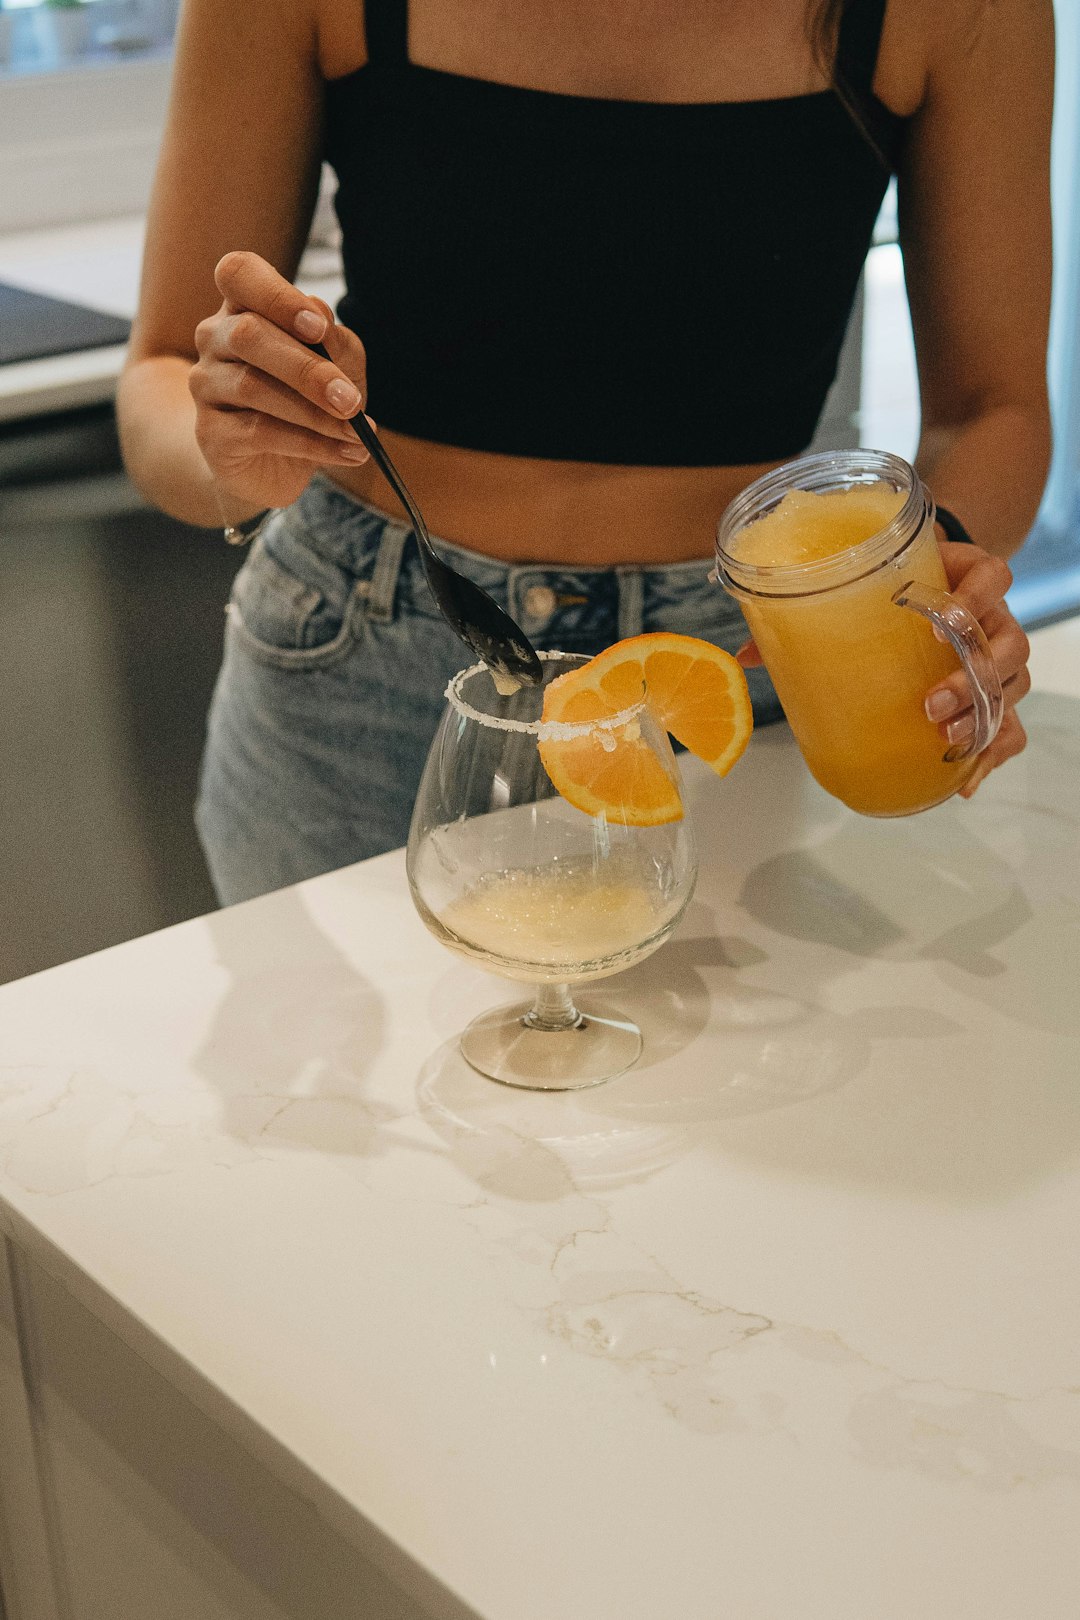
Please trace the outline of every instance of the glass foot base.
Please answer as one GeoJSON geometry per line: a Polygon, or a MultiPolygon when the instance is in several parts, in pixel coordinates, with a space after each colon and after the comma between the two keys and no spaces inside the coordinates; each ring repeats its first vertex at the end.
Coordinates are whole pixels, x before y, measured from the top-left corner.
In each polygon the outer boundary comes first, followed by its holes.
{"type": "Polygon", "coordinates": [[[640,1029],[627,1019],[590,1013],[587,999],[578,1006],[579,1019],[568,1027],[553,1029],[531,1028],[526,1018],[534,1011],[531,1001],[495,1008],[472,1021],[461,1036],[461,1052],[471,1066],[484,1075],[508,1085],[537,1090],[572,1090],[595,1086],[625,1071],[637,1061],[643,1045],[640,1029]]]}

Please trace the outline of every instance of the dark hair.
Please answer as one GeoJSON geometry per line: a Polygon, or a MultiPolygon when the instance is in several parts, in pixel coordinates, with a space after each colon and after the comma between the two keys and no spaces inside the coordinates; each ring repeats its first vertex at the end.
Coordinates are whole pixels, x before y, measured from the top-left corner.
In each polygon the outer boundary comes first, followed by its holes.
{"type": "Polygon", "coordinates": [[[807,15],[807,30],[816,61],[829,78],[833,80],[835,52],[841,22],[850,0],[809,0],[807,15]]]}
{"type": "Polygon", "coordinates": [[[806,18],[807,32],[815,61],[831,85],[835,93],[863,137],[885,167],[892,167],[874,131],[874,110],[859,89],[847,83],[837,64],[837,47],[844,16],[853,0],[808,0],[806,18]]]}

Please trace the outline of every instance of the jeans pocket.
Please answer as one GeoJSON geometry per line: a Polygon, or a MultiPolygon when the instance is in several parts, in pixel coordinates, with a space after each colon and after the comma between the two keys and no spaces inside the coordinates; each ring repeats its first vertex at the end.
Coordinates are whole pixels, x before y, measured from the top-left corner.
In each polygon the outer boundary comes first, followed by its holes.
{"type": "Polygon", "coordinates": [[[353,645],[360,591],[350,573],[311,551],[290,524],[287,513],[278,514],[259,538],[235,579],[227,612],[230,631],[254,659],[278,668],[306,669],[329,663],[345,655],[353,645]]]}

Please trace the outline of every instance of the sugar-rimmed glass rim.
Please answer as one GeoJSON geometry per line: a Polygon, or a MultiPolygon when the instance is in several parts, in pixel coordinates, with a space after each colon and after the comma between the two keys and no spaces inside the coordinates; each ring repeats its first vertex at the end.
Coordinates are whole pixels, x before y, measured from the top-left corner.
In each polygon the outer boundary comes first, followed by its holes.
{"type": "Polygon", "coordinates": [[[860,580],[904,553],[934,513],[934,505],[913,466],[893,452],[866,449],[816,452],[790,461],[755,480],[728,505],[717,527],[715,577],[730,590],[757,597],[809,596],[860,580]],[[899,510],[881,530],[841,552],[807,562],[783,565],[754,564],[725,549],[745,528],[774,509],[788,492],[798,489],[817,494],[884,480],[907,495],[899,510]]]}
{"type": "MultiPolygon", "coordinates": [[[[461,693],[465,682],[475,675],[491,670],[481,661],[456,673],[448,683],[444,694],[447,700],[461,715],[487,728],[534,736],[543,741],[566,741],[603,731],[612,731],[630,723],[642,714],[647,705],[643,687],[640,701],[614,715],[584,722],[523,721],[485,714],[468,703],[461,693]]],[[[591,660],[585,655],[555,651],[539,651],[538,656],[542,662],[572,661],[580,667],[591,660]]]]}

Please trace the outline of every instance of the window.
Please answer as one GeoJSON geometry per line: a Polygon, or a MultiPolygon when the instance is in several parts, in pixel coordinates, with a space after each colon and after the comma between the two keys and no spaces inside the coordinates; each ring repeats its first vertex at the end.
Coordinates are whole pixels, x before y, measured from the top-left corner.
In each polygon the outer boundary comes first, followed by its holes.
{"type": "Polygon", "coordinates": [[[176,0],[86,0],[80,7],[46,6],[34,0],[4,0],[0,16],[0,232],[142,212],[148,193],[166,105],[176,0]]]}
{"type": "Polygon", "coordinates": [[[14,75],[50,72],[73,64],[150,55],[170,49],[177,15],[177,0],[84,0],[80,3],[46,4],[39,0],[3,0],[0,15],[0,69],[14,75]]]}

